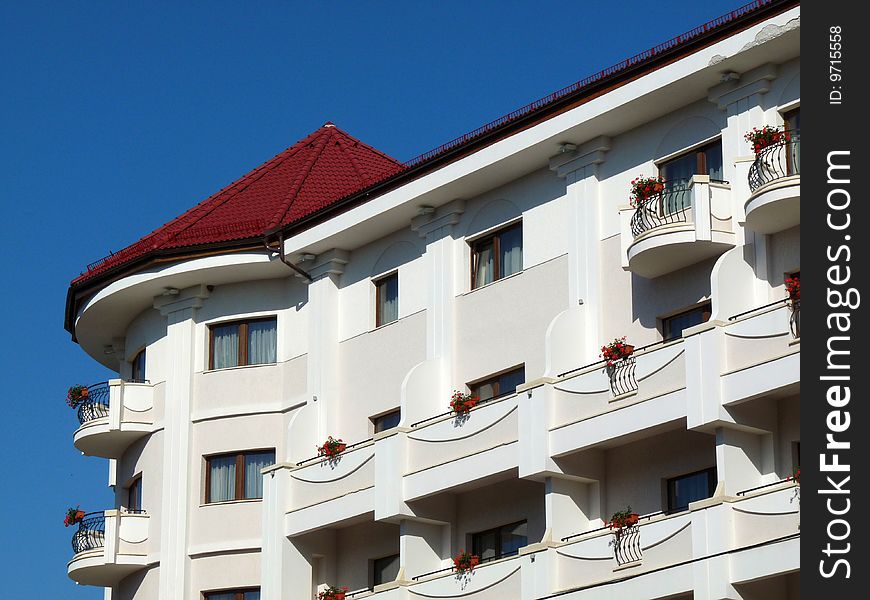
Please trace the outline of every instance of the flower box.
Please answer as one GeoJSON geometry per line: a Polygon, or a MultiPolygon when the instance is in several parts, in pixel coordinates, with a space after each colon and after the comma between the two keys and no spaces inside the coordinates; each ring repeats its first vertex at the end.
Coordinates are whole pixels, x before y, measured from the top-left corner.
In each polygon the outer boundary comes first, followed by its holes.
{"type": "Polygon", "coordinates": [[[756,155],[760,153],[766,148],[779,144],[789,142],[791,138],[790,134],[778,127],[773,127],[766,125],[761,128],[754,128],[744,136],[747,141],[752,147],[756,155]]]}
{"type": "Polygon", "coordinates": [[[646,177],[640,176],[631,181],[631,192],[630,203],[632,207],[637,207],[643,204],[647,200],[652,197],[663,192],[665,182],[663,178],[659,176],[655,177],[646,177]]]}
{"type": "Polygon", "coordinates": [[[83,521],[85,514],[86,513],[78,508],[79,507],[74,508],[70,507],[67,511],[64,521],[65,528],[83,521]]]}
{"type": "Polygon", "coordinates": [[[348,587],[340,587],[330,586],[326,589],[318,593],[317,600],[344,600],[348,591],[348,587]]]}
{"type": "Polygon", "coordinates": [[[618,511],[612,515],[608,526],[612,529],[619,530],[623,528],[632,526],[637,524],[639,520],[639,514],[631,511],[631,507],[629,506],[623,511],[618,511]]]}
{"type": "Polygon", "coordinates": [[[789,300],[793,301],[800,300],[800,278],[796,276],[790,276],[785,278],[785,285],[789,300]]]}
{"type": "Polygon", "coordinates": [[[69,388],[66,401],[70,408],[76,409],[81,404],[87,400],[89,396],[89,390],[87,386],[81,385],[74,385],[69,388]]]}
{"type": "Polygon", "coordinates": [[[333,459],[346,450],[347,444],[340,439],[336,439],[329,435],[327,439],[322,446],[317,446],[318,455],[333,459]]]}
{"type": "Polygon", "coordinates": [[[460,575],[463,574],[472,572],[474,568],[480,563],[480,559],[478,555],[468,553],[463,550],[453,559],[454,567],[454,572],[460,575]]]}
{"type": "Polygon", "coordinates": [[[450,405],[451,410],[457,414],[467,414],[479,401],[479,397],[475,396],[469,393],[467,394],[455,390],[451,398],[450,405]]]}
{"type": "Polygon", "coordinates": [[[608,367],[612,367],[616,361],[627,358],[633,354],[634,350],[634,346],[626,342],[626,336],[615,339],[607,345],[602,346],[600,357],[606,361],[608,367]]]}

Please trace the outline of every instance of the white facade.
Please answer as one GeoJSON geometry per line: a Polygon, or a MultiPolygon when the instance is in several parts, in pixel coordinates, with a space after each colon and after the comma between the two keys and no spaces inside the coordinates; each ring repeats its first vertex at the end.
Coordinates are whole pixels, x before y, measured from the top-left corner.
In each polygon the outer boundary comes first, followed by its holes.
{"type": "Polygon", "coordinates": [[[799,599],[799,498],[790,477],[799,447],[800,340],[782,280],[800,268],[799,173],[773,177],[751,190],[748,175],[756,159],[743,137],[752,127],[783,124],[784,114],[799,107],[799,7],[787,9],[285,239],[283,252],[313,277],[308,283],[271,253],[248,251],[166,263],[109,282],[79,309],[74,329],[84,351],[130,380],[130,362],[142,348],[147,352],[147,383],[110,382],[108,414],[81,425],[73,441],[83,452],[107,457],[118,503],[105,513],[105,540],[71,558],[69,576],[80,583],[105,586],[111,599],[201,599],[207,591],[259,588],[264,600],[309,600],[327,585],[343,586],[376,600],[546,598],[799,599]],[[637,175],[655,175],[660,164],[703,143],[721,141],[724,184],[702,174],[691,178],[686,219],[633,232],[628,187],[637,175]],[[209,326],[231,319],[277,316],[277,361],[273,364],[209,370],[209,326]],[[264,499],[206,503],[206,456],[273,448],[277,463],[264,472],[264,499]],[[472,290],[472,241],[517,221],[522,223],[522,271],[472,290]],[[453,555],[472,546],[472,534],[526,520],[527,543],[516,554],[481,564],[463,578],[450,571],[453,555]],[[465,419],[446,414],[452,390],[521,365],[526,379],[516,392],[477,406],[465,419]],[[715,467],[715,493],[678,511],[667,511],[669,479],[715,467]],[[603,343],[623,335],[636,346],[628,390],[615,390],[598,354],[603,343]],[[376,328],[374,279],[398,272],[399,320],[376,328]],[[623,541],[638,555],[618,561],[607,520],[628,505],[644,517],[623,541]],[[662,318],[710,302],[710,319],[663,343],[662,318]],[[373,585],[371,561],[398,553],[400,568],[396,581],[373,585]],[[335,461],[310,460],[329,434],[354,444],[335,461]],[[400,426],[375,434],[370,418],[401,407],[400,426]],[[141,475],[143,514],[127,511],[127,487],[141,475]]]}

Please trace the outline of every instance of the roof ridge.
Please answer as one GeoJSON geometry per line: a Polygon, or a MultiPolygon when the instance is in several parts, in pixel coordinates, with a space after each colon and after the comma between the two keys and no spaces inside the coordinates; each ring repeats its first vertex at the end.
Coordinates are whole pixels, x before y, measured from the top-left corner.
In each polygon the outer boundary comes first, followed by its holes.
{"type": "Polygon", "coordinates": [[[166,235],[161,237],[161,241],[167,242],[176,239],[183,232],[188,229],[232,199],[234,195],[242,192],[294,156],[310,142],[310,138],[320,131],[316,130],[307,136],[274,156],[270,159],[203,200],[195,206],[188,210],[158,229],[153,234],[165,230],[166,235]],[[186,220],[187,222],[176,230],[167,230],[172,226],[186,220]]]}
{"type": "Polygon", "coordinates": [[[278,212],[269,220],[266,230],[268,231],[280,225],[292,206],[298,192],[306,181],[314,166],[322,155],[325,150],[330,139],[334,136],[337,129],[334,125],[326,125],[317,130],[319,132],[325,129],[326,131],[320,133],[316,141],[319,145],[308,159],[303,166],[302,172],[298,175],[285,196],[285,199],[279,207],[278,212]]]}

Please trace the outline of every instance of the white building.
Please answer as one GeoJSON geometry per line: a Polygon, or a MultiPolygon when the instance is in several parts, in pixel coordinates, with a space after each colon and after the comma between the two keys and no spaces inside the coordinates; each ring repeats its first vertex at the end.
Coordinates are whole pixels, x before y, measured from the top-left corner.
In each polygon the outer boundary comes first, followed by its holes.
{"type": "Polygon", "coordinates": [[[154,233],[90,268],[69,287],[66,324],[83,349],[120,378],[89,388],[73,443],[86,454],[106,457],[117,504],[76,524],[68,576],[79,583],[107,587],[106,599],[309,600],[329,585],[349,587],[348,598],[391,600],[451,599],[781,599],[799,599],[799,490],[790,479],[799,455],[799,301],[788,300],[783,281],[800,270],[799,59],[800,9],[796,2],[769,0],[752,4],[402,166],[329,124],[154,233]],[[661,173],[668,182],[638,208],[628,205],[632,179],[661,173]],[[794,133],[756,155],[743,135],[766,124],[794,133]],[[607,369],[599,357],[602,344],[624,335],[636,350],[607,369]],[[448,412],[452,391],[472,392],[484,400],[464,416],[448,412]],[[452,572],[452,558],[464,549],[482,558],[465,576],[452,572]],[[335,460],[315,457],[328,435],[349,445],[335,460]],[[609,529],[612,514],[628,507],[640,515],[637,525],[609,529]]]}

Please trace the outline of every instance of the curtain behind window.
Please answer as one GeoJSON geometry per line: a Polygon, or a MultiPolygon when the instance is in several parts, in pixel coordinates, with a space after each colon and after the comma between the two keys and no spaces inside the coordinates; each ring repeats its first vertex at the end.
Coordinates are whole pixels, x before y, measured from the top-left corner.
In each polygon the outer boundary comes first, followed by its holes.
{"type": "MultiPolygon", "coordinates": [[[[235,592],[229,592],[225,593],[210,593],[206,596],[207,600],[235,600],[235,592]]],[[[247,595],[245,599],[247,600],[247,595]]]]}
{"type": "Polygon", "coordinates": [[[380,291],[379,297],[381,304],[380,309],[380,325],[392,322],[398,320],[398,277],[394,275],[383,280],[379,283],[380,291]]]}
{"type": "Polygon", "coordinates": [[[276,345],[277,341],[276,320],[251,322],[248,326],[248,364],[263,364],[276,362],[276,345]]]}
{"type": "Polygon", "coordinates": [[[248,591],[244,593],[244,600],[260,600],[260,593],[259,589],[254,591],[248,591]]]}
{"type": "Polygon", "coordinates": [[[501,276],[505,277],[521,271],[522,269],[522,227],[516,227],[503,232],[500,236],[501,266],[501,276]]]}
{"type": "Polygon", "coordinates": [[[262,498],[263,492],[262,476],[260,472],[262,469],[274,464],[274,452],[263,452],[259,453],[250,453],[245,456],[245,499],[258,498],[262,498]]]}
{"type": "Polygon", "coordinates": [[[687,508],[689,503],[709,497],[709,474],[705,472],[695,474],[676,479],[672,483],[672,491],[673,489],[670,510],[687,508]]]}
{"type": "Polygon", "coordinates": [[[217,502],[231,500],[235,500],[236,460],[235,456],[229,456],[209,459],[210,477],[209,502],[217,502]]]}
{"type": "Polygon", "coordinates": [[[212,329],[214,342],[213,349],[213,369],[219,369],[238,366],[239,343],[238,334],[238,325],[229,325],[217,326],[212,329]]]}
{"type": "Polygon", "coordinates": [[[475,287],[479,287],[492,282],[494,278],[493,244],[490,240],[489,242],[475,246],[475,287]]]}

